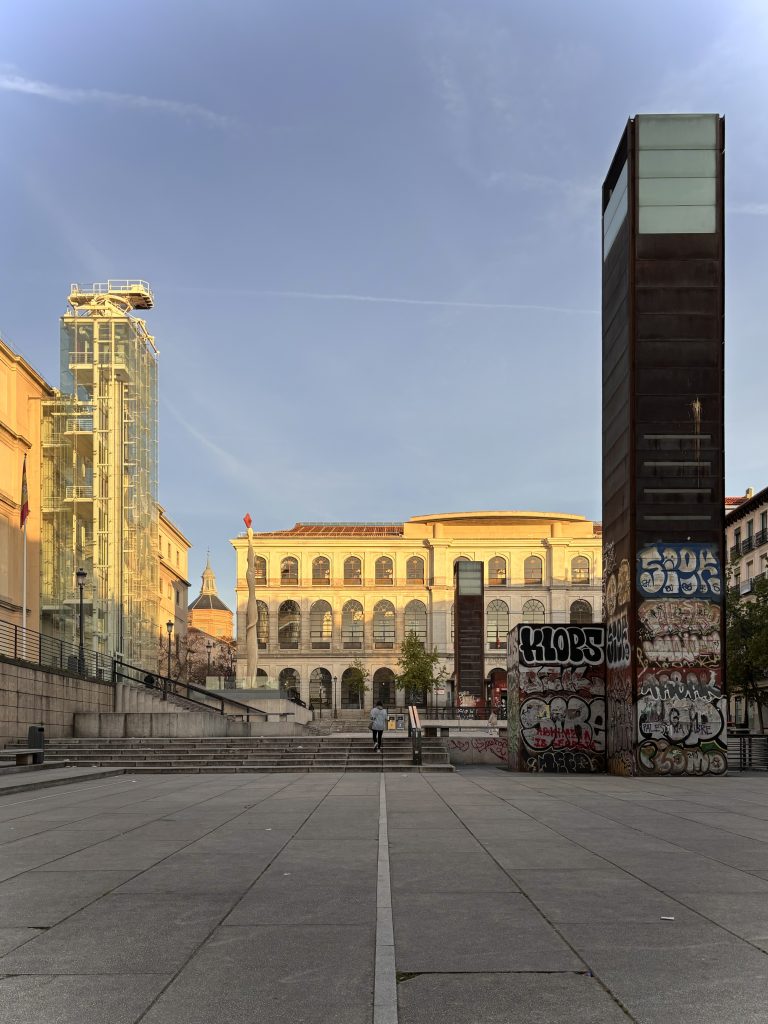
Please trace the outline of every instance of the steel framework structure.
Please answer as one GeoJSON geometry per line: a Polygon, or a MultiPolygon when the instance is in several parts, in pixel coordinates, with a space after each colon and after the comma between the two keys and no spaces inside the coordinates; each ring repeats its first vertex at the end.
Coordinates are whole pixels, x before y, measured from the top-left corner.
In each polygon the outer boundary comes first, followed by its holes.
{"type": "Polygon", "coordinates": [[[133,311],[154,306],[150,285],[137,279],[71,286],[67,311],[61,319],[60,392],[43,404],[41,609],[42,631],[69,640],[78,634],[76,570],[82,566],[87,573],[84,631],[87,645],[108,654],[116,653],[138,664],[154,664],[156,653],[155,625],[158,599],[157,424],[157,350],[144,322],[133,311]]]}

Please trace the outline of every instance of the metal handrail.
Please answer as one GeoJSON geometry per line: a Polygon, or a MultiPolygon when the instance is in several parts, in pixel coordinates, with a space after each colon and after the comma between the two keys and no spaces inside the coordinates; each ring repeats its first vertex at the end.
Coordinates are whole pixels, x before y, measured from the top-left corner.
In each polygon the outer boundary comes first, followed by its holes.
{"type": "Polygon", "coordinates": [[[423,709],[422,712],[426,720],[434,719],[439,720],[469,720],[484,721],[489,718],[491,711],[495,713],[499,721],[507,721],[507,705],[486,705],[481,707],[452,705],[423,709]]]}
{"type": "Polygon", "coordinates": [[[111,682],[113,678],[113,660],[110,656],[88,649],[84,649],[81,656],[79,645],[8,622],[0,619],[0,656],[46,668],[55,669],[75,675],[98,680],[102,682],[111,682]]]}
{"type": "Polygon", "coordinates": [[[223,715],[232,714],[245,717],[246,722],[250,720],[251,714],[261,716],[262,720],[267,720],[268,716],[267,712],[229,697],[225,697],[217,691],[208,689],[186,681],[178,680],[131,665],[116,659],[114,673],[115,681],[126,681],[147,686],[147,677],[152,676],[155,688],[161,691],[165,700],[169,694],[179,696],[209,710],[216,710],[223,715]],[[206,700],[201,700],[191,694],[202,694],[206,700]]]}
{"type": "Polygon", "coordinates": [[[411,704],[408,708],[409,720],[409,735],[411,739],[413,764],[419,766],[422,764],[422,732],[418,709],[411,704]]]}

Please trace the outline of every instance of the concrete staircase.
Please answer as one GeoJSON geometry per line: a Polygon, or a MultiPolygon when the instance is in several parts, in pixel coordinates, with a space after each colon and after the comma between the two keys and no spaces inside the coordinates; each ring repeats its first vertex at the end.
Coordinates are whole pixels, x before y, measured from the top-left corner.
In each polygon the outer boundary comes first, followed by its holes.
{"type": "Polygon", "coordinates": [[[58,739],[46,744],[46,757],[66,760],[75,767],[97,766],[125,768],[129,772],[155,773],[377,771],[452,771],[445,745],[440,739],[425,738],[423,742],[422,766],[413,766],[411,742],[407,737],[384,737],[382,753],[374,752],[370,738],[339,735],[324,737],[307,735],[298,737],[132,738],[58,739]]]}

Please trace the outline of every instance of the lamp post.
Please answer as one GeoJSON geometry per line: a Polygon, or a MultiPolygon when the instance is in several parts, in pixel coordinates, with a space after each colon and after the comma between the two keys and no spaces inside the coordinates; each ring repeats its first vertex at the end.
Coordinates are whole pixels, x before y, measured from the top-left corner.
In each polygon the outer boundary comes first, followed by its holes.
{"type": "Polygon", "coordinates": [[[166,627],[168,634],[168,653],[167,676],[163,694],[163,700],[167,699],[167,693],[171,677],[171,641],[174,623],[171,619],[166,623],[166,627]]]}
{"type": "Polygon", "coordinates": [[[76,577],[79,590],[79,639],[78,662],[78,674],[82,676],[85,672],[84,635],[84,613],[83,594],[85,581],[87,577],[87,573],[83,568],[79,568],[76,573],[76,577]]]}
{"type": "Polygon", "coordinates": [[[210,676],[211,672],[211,659],[213,647],[213,643],[209,639],[206,644],[207,656],[207,675],[210,676]]]}
{"type": "Polygon", "coordinates": [[[333,715],[334,719],[338,719],[337,700],[337,676],[333,676],[333,707],[334,705],[333,715]]]}

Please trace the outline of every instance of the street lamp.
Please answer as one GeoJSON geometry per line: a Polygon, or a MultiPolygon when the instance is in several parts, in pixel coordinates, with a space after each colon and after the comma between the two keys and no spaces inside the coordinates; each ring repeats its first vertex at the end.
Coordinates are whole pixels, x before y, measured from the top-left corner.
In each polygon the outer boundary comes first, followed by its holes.
{"type": "Polygon", "coordinates": [[[164,688],[163,699],[167,699],[167,692],[171,677],[171,641],[174,623],[171,619],[166,623],[166,627],[168,634],[168,660],[166,684],[164,688]]]}
{"type": "Polygon", "coordinates": [[[333,701],[334,709],[333,713],[334,719],[338,719],[337,700],[337,676],[333,676],[333,701]]]}
{"type": "Polygon", "coordinates": [[[78,664],[78,672],[81,676],[85,674],[84,635],[84,614],[83,597],[84,585],[87,577],[87,573],[84,569],[80,568],[76,572],[76,577],[79,590],[79,641],[78,664]]]}
{"type": "Polygon", "coordinates": [[[209,639],[206,644],[207,656],[207,675],[210,676],[211,672],[211,659],[213,647],[213,643],[209,639]]]}

